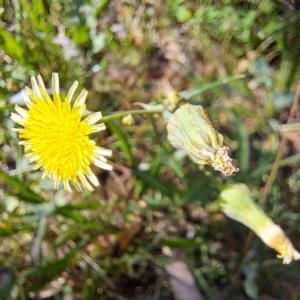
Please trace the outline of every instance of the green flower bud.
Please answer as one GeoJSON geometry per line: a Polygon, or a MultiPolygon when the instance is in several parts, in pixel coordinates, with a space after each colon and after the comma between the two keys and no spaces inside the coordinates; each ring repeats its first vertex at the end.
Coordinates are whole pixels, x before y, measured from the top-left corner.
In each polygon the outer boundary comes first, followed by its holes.
{"type": "Polygon", "coordinates": [[[194,162],[200,165],[211,165],[215,170],[220,171],[227,176],[233,175],[233,173],[239,170],[234,164],[232,159],[228,156],[228,147],[223,145],[223,136],[215,130],[212,124],[202,106],[198,105],[185,104],[175,111],[170,118],[167,126],[168,134],[168,138],[171,144],[176,148],[185,150],[194,162]]]}
{"type": "Polygon", "coordinates": [[[131,126],[135,124],[134,120],[131,114],[129,114],[122,119],[122,124],[126,126],[131,126]]]}
{"type": "Polygon", "coordinates": [[[168,95],[167,99],[164,100],[164,104],[167,109],[172,112],[177,108],[177,106],[181,99],[177,91],[171,91],[168,95]]]}
{"type": "Polygon", "coordinates": [[[234,184],[229,186],[222,191],[220,195],[220,204],[223,211],[228,217],[237,221],[243,224],[255,232],[255,233],[265,244],[279,253],[278,257],[283,259],[283,264],[288,264],[293,260],[298,260],[300,256],[299,252],[295,250],[291,242],[280,227],[273,222],[252,200],[251,193],[247,186],[242,183],[234,184]]]}

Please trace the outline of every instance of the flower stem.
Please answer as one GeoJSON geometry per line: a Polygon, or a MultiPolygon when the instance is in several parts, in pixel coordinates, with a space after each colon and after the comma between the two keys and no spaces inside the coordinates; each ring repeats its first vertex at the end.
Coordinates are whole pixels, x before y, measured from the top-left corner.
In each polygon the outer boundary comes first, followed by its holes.
{"type": "Polygon", "coordinates": [[[220,182],[214,177],[210,171],[206,170],[204,172],[205,175],[217,188],[219,192],[222,192],[226,186],[227,185],[225,185],[220,182]]]}
{"type": "Polygon", "coordinates": [[[117,119],[121,119],[121,118],[125,117],[130,114],[132,115],[149,114],[161,113],[164,109],[164,106],[160,105],[158,105],[152,108],[136,110],[130,110],[119,112],[114,113],[110,115],[106,116],[101,119],[101,122],[104,123],[117,119]]]}

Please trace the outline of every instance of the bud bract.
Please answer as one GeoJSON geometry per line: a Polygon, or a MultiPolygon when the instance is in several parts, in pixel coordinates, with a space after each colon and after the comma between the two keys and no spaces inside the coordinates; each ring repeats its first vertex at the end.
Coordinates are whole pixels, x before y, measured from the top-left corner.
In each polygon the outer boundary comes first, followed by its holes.
{"type": "Polygon", "coordinates": [[[211,165],[214,169],[219,171],[228,177],[239,170],[235,165],[233,161],[228,154],[228,148],[223,143],[224,137],[215,130],[212,124],[202,106],[198,105],[185,104],[176,110],[174,114],[170,117],[167,127],[168,133],[168,138],[171,144],[176,148],[185,150],[194,162],[200,165],[211,165]]]}
{"type": "Polygon", "coordinates": [[[282,229],[271,220],[255,203],[252,198],[250,190],[245,184],[240,183],[228,186],[220,193],[220,204],[223,211],[228,217],[237,221],[243,224],[252,230],[265,244],[279,253],[278,257],[283,259],[283,264],[288,264],[293,260],[298,260],[300,256],[299,252],[295,250],[291,242],[282,229]]]}

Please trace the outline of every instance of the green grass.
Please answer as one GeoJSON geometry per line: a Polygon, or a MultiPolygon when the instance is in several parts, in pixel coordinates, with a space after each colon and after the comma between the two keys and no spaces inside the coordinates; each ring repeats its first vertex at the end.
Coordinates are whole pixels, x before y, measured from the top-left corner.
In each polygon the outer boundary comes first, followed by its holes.
{"type": "MultiPolygon", "coordinates": [[[[0,299],[36,299],[48,291],[50,299],[151,299],[157,294],[159,299],[175,299],[172,290],[164,276],[164,266],[178,257],[188,264],[205,299],[299,299],[299,261],[284,267],[273,250],[266,247],[259,239],[251,237],[246,227],[229,219],[222,213],[218,204],[218,189],[211,176],[221,183],[245,182],[259,203],[263,198],[262,191],[274,162],[281,137],[277,126],[286,123],[299,76],[300,48],[299,11],[291,11],[279,1],[232,0],[206,1],[102,1],[98,7],[91,1],[2,1],[0,39],[0,159],[1,163],[0,180],[1,197],[0,206],[0,272],[5,277],[0,283],[0,299]],[[168,114],[134,115],[135,125],[126,127],[120,120],[107,121],[107,131],[93,136],[98,145],[112,150],[113,172],[94,170],[101,184],[94,192],[72,193],[54,189],[51,180],[42,180],[40,171],[32,171],[17,137],[11,130],[14,125],[9,116],[14,109],[11,97],[30,84],[30,76],[41,74],[48,88],[52,72],[59,72],[62,93],[67,92],[73,82],[78,79],[80,87],[88,90],[87,108],[91,111],[101,111],[105,117],[117,111],[140,109],[134,102],[156,105],[166,104],[176,92],[181,98],[181,103],[188,102],[204,106],[218,131],[222,133],[240,170],[237,176],[226,178],[207,167],[200,169],[188,158],[168,144],[166,128],[168,114]],[[57,45],[58,40],[66,46],[57,45]]],[[[288,144],[275,181],[264,203],[264,211],[284,229],[296,248],[300,250],[299,233],[299,158],[296,135],[288,144]]]]}

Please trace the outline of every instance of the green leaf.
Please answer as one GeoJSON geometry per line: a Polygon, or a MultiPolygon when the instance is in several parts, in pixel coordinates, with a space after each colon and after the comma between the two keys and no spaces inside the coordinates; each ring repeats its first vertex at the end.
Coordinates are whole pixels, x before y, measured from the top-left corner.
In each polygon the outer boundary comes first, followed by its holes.
{"type": "Polygon", "coordinates": [[[4,227],[3,225],[0,229],[0,235],[3,236],[9,236],[15,234],[19,234],[22,232],[32,232],[33,230],[32,226],[23,224],[19,224],[9,223],[11,224],[6,223],[4,227]]]}
{"type": "Polygon", "coordinates": [[[81,248],[85,246],[89,239],[90,238],[86,238],[80,242],[77,247],[71,250],[63,259],[54,261],[43,266],[38,267],[28,274],[26,276],[26,280],[31,282],[32,284],[27,292],[39,290],[41,288],[49,282],[60,273],[66,269],[67,267],[71,265],[77,254],[81,248]]]}
{"type": "Polygon", "coordinates": [[[11,293],[10,292],[14,284],[15,280],[15,276],[14,271],[10,268],[2,268],[1,266],[0,271],[0,300],[12,299],[10,297],[11,293]]]}
{"type": "MultiPolygon", "coordinates": [[[[295,53],[292,58],[288,58],[294,63],[291,64],[290,69],[289,75],[285,78],[286,82],[285,86],[285,90],[290,90],[294,80],[295,79],[297,75],[296,75],[298,71],[298,67],[300,63],[300,47],[298,47],[295,49],[295,53]]],[[[297,27],[299,27],[298,24],[297,27]]]]}
{"type": "Polygon", "coordinates": [[[25,11],[29,18],[32,23],[34,29],[47,33],[51,31],[53,27],[51,23],[46,23],[45,20],[45,10],[44,6],[43,1],[38,0],[34,0],[30,3],[29,1],[25,0],[20,0],[20,2],[24,11],[25,11]]]}
{"type": "Polygon", "coordinates": [[[13,111],[15,106],[11,104],[7,104],[9,105],[5,105],[0,107],[0,111],[1,113],[9,111],[13,111]]]}
{"type": "Polygon", "coordinates": [[[292,104],[295,94],[291,92],[285,92],[277,94],[276,94],[273,101],[273,104],[276,109],[283,109],[288,107],[292,104]]]}
{"type": "MultiPolygon", "coordinates": [[[[251,178],[256,178],[263,175],[267,173],[272,169],[274,162],[271,163],[266,165],[260,164],[259,167],[256,167],[249,176],[251,178]]],[[[297,155],[294,155],[285,159],[281,160],[278,165],[281,167],[291,164],[295,164],[299,163],[300,158],[300,154],[295,154],[297,155]]]]}
{"type": "Polygon", "coordinates": [[[56,206],[55,202],[50,201],[52,202],[47,202],[41,203],[37,205],[36,204],[33,208],[35,215],[34,213],[34,217],[36,220],[40,220],[42,218],[54,215],[56,211],[56,206]]]}
{"type": "Polygon", "coordinates": [[[18,42],[15,39],[10,33],[5,30],[1,28],[0,29],[0,39],[1,45],[4,49],[6,53],[10,56],[14,57],[22,62],[24,61],[24,50],[22,45],[18,42]]]}
{"type": "Polygon", "coordinates": [[[257,281],[256,283],[257,277],[257,271],[255,270],[249,266],[245,266],[243,269],[243,273],[245,276],[246,277],[243,283],[245,291],[248,297],[252,298],[253,299],[259,299],[257,281]]]}
{"type": "Polygon", "coordinates": [[[188,100],[195,96],[199,95],[207,91],[211,90],[215,88],[224,86],[226,83],[232,81],[240,79],[242,77],[227,77],[229,78],[224,78],[223,80],[211,83],[207,83],[200,86],[196,88],[192,89],[186,90],[179,92],[179,94],[184,100],[188,100]]]}
{"type": "Polygon", "coordinates": [[[134,172],[144,183],[143,185],[145,189],[148,185],[149,186],[154,189],[158,189],[162,191],[161,192],[167,195],[169,195],[171,192],[170,188],[165,184],[163,184],[159,178],[157,178],[152,174],[146,171],[142,171],[136,170],[134,172]]]}
{"type": "Polygon", "coordinates": [[[66,206],[62,207],[57,207],[56,213],[68,218],[69,218],[76,222],[81,224],[90,222],[89,221],[89,220],[84,217],[80,215],[76,212],[72,211],[69,206],[66,206]]]}
{"type": "Polygon", "coordinates": [[[92,49],[93,53],[98,53],[103,50],[106,44],[106,35],[104,33],[100,33],[100,34],[95,35],[91,37],[93,46],[92,49]]]}
{"type": "Polygon", "coordinates": [[[82,24],[75,26],[73,29],[73,43],[76,45],[83,45],[87,43],[89,39],[88,33],[88,29],[89,29],[87,25],[80,25],[82,24]]]}
{"type": "Polygon", "coordinates": [[[184,178],[185,174],[183,171],[183,161],[185,160],[181,159],[179,162],[177,158],[178,157],[177,153],[177,152],[182,153],[184,154],[183,158],[184,156],[185,158],[186,154],[187,153],[182,150],[178,150],[174,153],[176,154],[172,157],[168,159],[166,159],[165,164],[180,178],[184,178]],[[177,154],[177,157],[174,156],[176,156],[177,154]]]}
{"type": "Polygon", "coordinates": [[[32,0],[32,4],[34,12],[37,17],[38,18],[42,20],[44,19],[45,15],[44,7],[43,2],[44,1],[36,0],[32,0]]]}
{"type": "Polygon", "coordinates": [[[256,103],[256,98],[253,93],[249,88],[245,80],[235,80],[230,82],[230,86],[244,97],[248,99],[253,103],[256,103]]]}
{"type": "Polygon", "coordinates": [[[100,4],[95,11],[94,16],[97,18],[99,18],[104,11],[105,11],[109,4],[110,4],[111,0],[102,0],[100,3],[100,4]]]}
{"type": "Polygon", "coordinates": [[[194,271],[193,272],[197,281],[199,287],[205,292],[207,300],[221,300],[221,298],[214,289],[212,289],[210,284],[208,282],[202,272],[201,268],[196,268],[192,270],[194,271]]]}
{"type": "Polygon", "coordinates": [[[190,19],[192,16],[192,15],[191,11],[184,6],[180,6],[176,8],[176,13],[175,13],[177,21],[181,23],[183,23],[190,19]]]}
{"type": "Polygon", "coordinates": [[[0,171],[0,178],[2,178],[5,182],[7,184],[14,188],[16,192],[12,194],[16,196],[20,199],[26,202],[31,203],[42,203],[46,200],[28,188],[24,182],[19,181],[19,180],[8,175],[1,170],[0,171]]]}
{"type": "Polygon", "coordinates": [[[55,250],[60,247],[64,245],[68,240],[71,240],[75,238],[76,234],[74,231],[69,231],[65,233],[63,233],[60,235],[58,237],[54,242],[53,247],[54,248],[50,250],[55,250]]]}
{"type": "Polygon", "coordinates": [[[182,238],[182,239],[171,240],[167,241],[162,241],[162,244],[171,248],[171,249],[175,249],[183,247],[199,247],[199,241],[195,240],[185,239],[182,238]]]}
{"type": "Polygon", "coordinates": [[[31,213],[20,216],[20,217],[24,219],[28,219],[32,221],[37,221],[42,218],[51,216],[59,214],[67,218],[71,219],[77,223],[83,224],[85,223],[89,223],[88,219],[78,214],[77,210],[85,209],[88,207],[84,205],[73,206],[71,205],[62,206],[58,206],[53,202],[46,202],[34,206],[32,207],[32,211],[31,213]]]}
{"type": "Polygon", "coordinates": [[[256,76],[260,76],[267,77],[271,76],[271,70],[269,65],[264,59],[260,58],[259,58],[253,62],[250,67],[249,70],[250,73],[256,76]]]}
{"type": "Polygon", "coordinates": [[[45,217],[41,217],[39,221],[35,236],[33,237],[32,241],[31,252],[30,250],[33,259],[39,261],[42,259],[42,253],[43,255],[42,249],[42,245],[43,239],[45,236],[48,226],[47,220],[45,217]]]}
{"type": "Polygon", "coordinates": [[[128,142],[128,137],[122,129],[118,122],[113,121],[111,121],[107,123],[107,125],[110,131],[112,131],[117,137],[120,142],[120,145],[121,149],[124,153],[128,161],[132,164],[133,162],[133,157],[131,152],[131,148],[128,142]]]}

